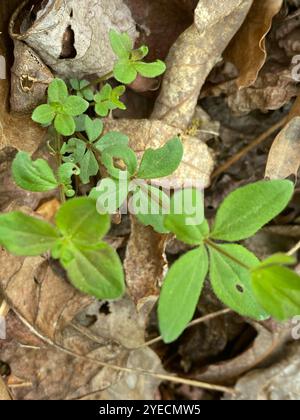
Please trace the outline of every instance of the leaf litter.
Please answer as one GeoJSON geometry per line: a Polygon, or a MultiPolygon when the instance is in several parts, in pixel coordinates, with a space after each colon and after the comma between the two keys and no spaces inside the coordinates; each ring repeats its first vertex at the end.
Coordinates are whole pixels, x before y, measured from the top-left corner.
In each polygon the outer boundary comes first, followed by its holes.
{"type": "MultiPolygon", "coordinates": [[[[168,395],[171,400],[180,397],[219,399],[218,393],[237,382],[236,391],[242,399],[280,399],[276,390],[283,374],[285,383],[298,380],[296,367],[291,377],[289,366],[294,366],[300,345],[289,346],[291,325],[249,323],[247,319],[228,314],[189,328],[172,348],[161,343],[145,346],[149,339],[157,337],[157,322],[153,311],[168,263],[172,262],[185,250],[175,244],[173,238],[157,234],[133,220],[130,227],[122,231],[124,222],[113,227],[113,236],[107,237],[122,255],[127,278],[128,295],[118,302],[99,302],[78,292],[69,284],[64,271],[47,255],[31,258],[20,258],[9,255],[2,248],[0,254],[0,293],[11,309],[7,317],[7,339],[0,342],[0,360],[9,365],[11,373],[0,380],[0,399],[158,399],[168,395]],[[259,371],[253,369],[268,363],[272,367],[259,371]],[[284,348],[291,349],[284,359],[279,356],[284,348]],[[193,385],[207,390],[192,393],[193,385]],[[199,381],[212,382],[211,388],[199,381]]],[[[128,94],[128,109],[126,119],[108,118],[105,129],[121,131],[129,136],[132,148],[141,156],[146,147],[160,147],[176,134],[181,136],[184,146],[184,160],[174,176],[181,182],[197,178],[207,190],[207,214],[213,216],[216,203],[232,189],[252,179],[297,177],[299,165],[299,99],[291,110],[291,100],[299,94],[297,81],[291,78],[291,59],[300,49],[295,39],[299,24],[294,14],[299,5],[292,1],[268,0],[262,6],[255,0],[206,1],[162,2],[143,0],[117,1],[100,4],[111,20],[119,7],[117,27],[129,29],[133,40],[138,35],[134,28],[136,23],[142,39],[156,52],[149,59],[166,59],[168,70],[161,82],[159,95],[144,80],[128,94]],[[271,146],[276,130],[269,135],[270,140],[262,145],[259,141],[243,161],[237,160],[211,181],[215,167],[238,152],[243,143],[248,143],[288,115],[288,121],[271,146]],[[236,64],[236,71],[228,71],[228,62],[236,64]],[[161,43],[161,36],[167,29],[170,35],[161,43]],[[204,115],[207,111],[209,126],[204,115]],[[142,120],[139,107],[143,109],[142,120]]],[[[16,63],[12,75],[12,107],[24,113],[16,114],[9,109],[9,79],[0,80],[1,105],[0,128],[0,143],[1,211],[20,209],[51,221],[59,206],[56,196],[26,193],[17,188],[9,175],[11,162],[17,150],[40,153],[45,145],[45,131],[34,124],[25,112],[42,101],[46,86],[54,73],[66,76],[100,74],[110,71],[111,58],[106,37],[100,46],[95,40],[112,25],[111,21],[99,26],[101,14],[94,16],[90,45],[83,44],[85,51],[72,58],[72,33],[66,29],[70,23],[77,36],[81,30],[84,34],[86,14],[77,13],[70,19],[65,9],[69,0],[62,5],[59,13],[63,17],[59,31],[65,38],[62,46],[54,36],[38,38],[39,28],[36,24],[33,31],[18,32],[19,11],[15,14],[11,29],[16,42],[15,52],[26,61],[16,63]],[[18,81],[38,77],[33,89],[21,89],[18,81]],[[90,57],[96,53],[101,56],[101,67],[95,68],[90,57]],[[31,47],[41,62],[37,70],[33,65],[31,47]],[[72,66],[66,66],[66,60],[71,60],[72,66]]],[[[271,235],[263,232],[265,253],[270,255],[273,245],[272,236],[289,238],[291,225],[297,229],[300,219],[299,208],[295,205],[292,219],[267,228],[274,231],[271,235]]],[[[9,18],[19,4],[17,0],[1,6],[1,30],[6,36],[0,40],[1,54],[5,54],[11,67],[13,57],[9,56],[7,31],[9,18]]],[[[206,284],[204,297],[195,317],[224,310],[219,301],[211,301],[211,292],[206,284]]],[[[55,20],[56,16],[50,6],[46,13],[38,9],[41,24],[55,20]]],[[[288,387],[279,394],[287,399],[297,399],[298,393],[288,387]]],[[[27,27],[32,25],[32,10],[27,15],[27,27]]],[[[158,181],[173,183],[174,177],[158,181]]]]}

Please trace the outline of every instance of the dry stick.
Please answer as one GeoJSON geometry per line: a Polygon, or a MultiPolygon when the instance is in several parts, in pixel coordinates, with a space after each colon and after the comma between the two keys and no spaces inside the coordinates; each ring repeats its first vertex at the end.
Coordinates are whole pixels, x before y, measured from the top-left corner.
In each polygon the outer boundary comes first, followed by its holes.
{"type": "Polygon", "coordinates": [[[234,395],[236,394],[236,391],[232,388],[222,386],[179,377],[165,374],[161,374],[141,369],[135,368],[128,368],[108,363],[102,362],[96,359],[86,356],[77,353],[67,349],[55,343],[51,340],[44,336],[40,333],[17,311],[15,311],[17,315],[24,324],[26,326],[37,336],[46,343],[55,348],[71,356],[85,361],[89,361],[102,367],[103,368],[107,368],[123,372],[130,373],[140,374],[175,383],[188,385],[203,389],[227,393],[234,395]]]}
{"type": "MultiPolygon", "coordinates": [[[[214,313],[206,315],[202,317],[196,319],[189,323],[187,327],[185,328],[190,328],[192,327],[211,320],[216,318],[230,313],[233,312],[231,309],[225,309],[214,313]]],[[[145,343],[137,348],[141,348],[155,344],[163,340],[163,336],[159,336],[145,343]]]]}
{"type": "Polygon", "coordinates": [[[217,169],[215,171],[212,175],[212,179],[214,179],[224,172],[250,152],[253,149],[263,142],[267,140],[272,134],[283,127],[286,123],[288,121],[288,117],[285,117],[262,134],[258,137],[255,139],[248,145],[222,165],[217,169]]]}
{"type": "Polygon", "coordinates": [[[298,252],[300,248],[300,240],[287,254],[288,256],[292,256],[298,252]]]}
{"type": "Polygon", "coordinates": [[[5,317],[6,317],[10,309],[10,308],[6,301],[4,300],[3,300],[1,305],[0,308],[0,316],[5,317]]]}

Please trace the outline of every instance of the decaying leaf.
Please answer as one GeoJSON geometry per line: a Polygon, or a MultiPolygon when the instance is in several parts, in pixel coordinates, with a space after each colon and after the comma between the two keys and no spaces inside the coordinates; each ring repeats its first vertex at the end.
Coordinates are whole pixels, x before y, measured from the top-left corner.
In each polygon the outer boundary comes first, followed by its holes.
{"type": "Polygon", "coordinates": [[[167,268],[167,263],[165,255],[165,240],[164,236],[154,232],[152,228],[142,226],[133,216],[131,226],[131,235],[127,246],[126,257],[124,267],[126,274],[126,281],[129,294],[137,304],[143,304],[145,299],[158,296],[161,283],[165,275],[167,268]]]}
{"type": "Polygon", "coordinates": [[[64,0],[49,0],[46,4],[42,2],[40,7],[28,8],[23,4],[14,14],[10,23],[10,33],[13,39],[21,40],[27,43],[52,70],[64,77],[82,77],[95,74],[101,76],[111,71],[116,58],[111,48],[108,35],[110,29],[115,29],[121,32],[128,32],[134,41],[137,36],[134,21],[128,8],[122,0],[64,0]]]}
{"type": "Polygon", "coordinates": [[[280,10],[284,0],[254,0],[253,4],[242,26],[233,39],[225,52],[225,58],[232,62],[238,69],[240,74],[236,82],[239,88],[243,88],[251,86],[256,80],[259,72],[263,66],[267,58],[266,45],[266,37],[271,28],[273,18],[280,10]]]}
{"type": "Polygon", "coordinates": [[[209,185],[211,172],[213,171],[214,161],[210,149],[202,142],[198,138],[185,135],[180,129],[160,121],[150,120],[111,120],[106,120],[105,129],[108,131],[119,131],[127,135],[130,140],[130,145],[137,154],[140,159],[147,148],[157,149],[163,145],[174,136],[180,135],[182,139],[184,147],[184,155],[183,160],[180,166],[171,177],[164,178],[156,182],[167,186],[169,183],[175,186],[179,186],[188,181],[196,182],[200,186],[205,187],[209,185]]]}
{"type": "Polygon", "coordinates": [[[14,55],[15,57],[14,64],[11,70],[11,94],[10,98],[11,110],[16,112],[31,113],[37,106],[46,101],[46,91],[53,78],[51,71],[47,68],[34,51],[21,41],[15,41],[14,46],[14,55]]]}
{"type": "Polygon", "coordinates": [[[213,364],[209,366],[202,372],[196,375],[197,379],[215,383],[225,383],[233,379],[236,379],[245,373],[269,359],[290,339],[291,332],[289,324],[273,324],[269,327],[260,325],[256,323],[253,325],[258,334],[251,347],[242,354],[233,359],[217,364],[213,364]]]}
{"type": "Polygon", "coordinates": [[[274,179],[284,179],[293,174],[296,178],[300,164],[300,117],[296,117],[291,120],[277,136],[270,150],[265,174],[267,178],[274,179]]]}
{"type": "Polygon", "coordinates": [[[11,397],[9,393],[6,385],[0,375],[0,400],[4,401],[11,400],[11,397]]]}
{"type": "Polygon", "coordinates": [[[209,73],[220,59],[225,48],[241,25],[249,10],[253,0],[232,0],[228,1],[210,0],[202,0],[198,4],[195,14],[195,23],[182,34],[172,48],[166,61],[168,69],[164,78],[161,93],[157,101],[152,117],[163,121],[169,125],[186,129],[192,119],[201,89],[209,73]]]}
{"type": "Polygon", "coordinates": [[[227,397],[230,400],[249,400],[253,401],[258,400],[262,401],[299,400],[300,390],[300,378],[299,374],[300,366],[300,346],[297,342],[287,347],[278,362],[265,369],[255,370],[249,373],[240,379],[236,385],[236,396],[227,397]]]}
{"type": "MultiPolygon", "coordinates": [[[[37,149],[39,142],[44,138],[45,131],[31,120],[30,116],[16,115],[9,112],[9,90],[10,88],[8,79],[2,80],[0,77],[0,96],[1,100],[0,105],[0,150],[5,147],[14,147],[19,150],[21,149],[29,152],[33,152],[37,149]]],[[[0,26],[0,30],[1,34],[0,39],[0,55],[4,55],[7,65],[8,65],[11,59],[11,52],[8,46],[7,36],[8,20],[14,9],[19,3],[19,1],[13,0],[13,1],[1,3],[0,26]]]]}

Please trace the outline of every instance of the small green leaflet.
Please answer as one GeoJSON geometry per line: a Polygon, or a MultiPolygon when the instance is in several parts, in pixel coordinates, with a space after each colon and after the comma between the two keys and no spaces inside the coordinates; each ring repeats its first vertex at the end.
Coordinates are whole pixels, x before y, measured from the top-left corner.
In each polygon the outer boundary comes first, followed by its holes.
{"type": "Polygon", "coordinates": [[[156,232],[164,234],[170,232],[165,228],[164,223],[165,214],[169,213],[170,207],[170,199],[166,193],[159,189],[155,187],[147,185],[146,183],[137,181],[138,185],[130,201],[132,205],[132,209],[135,215],[140,222],[146,226],[152,226],[156,232]]]}
{"type": "Polygon", "coordinates": [[[75,193],[75,192],[72,186],[72,177],[75,175],[79,176],[78,175],[80,174],[80,170],[75,164],[71,163],[64,163],[59,167],[58,172],[59,183],[63,185],[64,187],[64,191],[65,195],[69,198],[74,197],[75,193]]]}
{"type": "Polygon", "coordinates": [[[192,319],[196,309],[208,270],[208,259],[207,252],[204,246],[189,252],[175,262],[169,271],[163,285],[159,301],[158,310],[159,323],[161,333],[165,342],[169,343],[176,340],[182,333],[188,324],[192,319]]]}
{"type": "Polygon", "coordinates": [[[49,125],[54,119],[54,127],[58,133],[64,136],[70,136],[75,133],[76,126],[74,118],[84,113],[89,108],[89,103],[84,99],[78,96],[69,96],[67,86],[63,80],[57,78],[51,82],[48,88],[48,104],[41,105],[36,108],[33,113],[32,116],[33,121],[45,125],[49,125]]]}
{"type": "Polygon", "coordinates": [[[93,91],[90,86],[91,86],[90,82],[86,80],[71,79],[70,82],[72,88],[76,91],[77,95],[89,101],[93,101],[94,97],[93,91]]]}
{"type": "Polygon", "coordinates": [[[122,172],[124,173],[125,171],[120,169],[115,166],[114,161],[116,159],[123,161],[126,167],[126,172],[128,172],[129,177],[134,175],[137,169],[138,164],[136,154],[127,146],[120,145],[116,146],[112,146],[105,148],[102,154],[102,163],[106,168],[109,174],[114,178],[119,179],[122,172]]]}
{"type": "Polygon", "coordinates": [[[164,221],[164,225],[166,229],[174,233],[178,239],[190,245],[199,245],[203,243],[203,240],[209,236],[209,227],[207,222],[204,218],[204,204],[203,193],[195,189],[184,189],[175,193],[171,200],[171,209],[170,214],[166,215],[164,221]]]}
{"type": "Polygon", "coordinates": [[[13,178],[18,186],[28,191],[39,192],[43,192],[50,191],[58,187],[58,183],[53,171],[45,159],[38,159],[33,161],[28,153],[24,152],[18,152],[13,162],[12,167],[13,178]]]}
{"type": "Polygon", "coordinates": [[[0,244],[6,248],[11,253],[18,256],[37,256],[46,252],[55,245],[60,236],[56,228],[48,223],[44,221],[26,215],[20,212],[12,212],[10,213],[0,215],[0,244]]]}
{"type": "Polygon", "coordinates": [[[96,94],[94,98],[95,102],[95,111],[99,116],[104,117],[108,116],[109,112],[116,109],[126,110],[126,106],[120,101],[120,97],[124,94],[126,89],[125,86],[119,86],[113,89],[109,84],[106,84],[101,90],[100,92],[96,94]]]}
{"type": "Polygon", "coordinates": [[[265,225],[272,220],[283,211],[293,196],[294,191],[294,187],[293,183],[287,180],[276,180],[274,181],[262,181],[242,187],[230,194],[224,201],[218,210],[215,223],[212,232],[211,238],[226,241],[237,241],[245,239],[253,235],[265,225]]]}
{"type": "Polygon", "coordinates": [[[147,56],[149,51],[146,46],[142,46],[138,49],[133,50],[133,42],[127,33],[121,34],[113,30],[111,30],[109,35],[112,48],[118,59],[114,67],[114,76],[120,83],[130,84],[137,78],[138,73],[145,77],[152,78],[156,77],[164,73],[166,69],[165,65],[162,61],[158,60],[152,63],[148,63],[140,61],[147,56]]]}
{"type": "Polygon", "coordinates": [[[170,175],[174,173],[179,166],[182,160],[183,156],[183,148],[181,140],[177,137],[176,137],[166,143],[166,145],[159,149],[150,149],[146,150],[143,156],[140,167],[138,173],[138,178],[143,179],[152,179],[165,177],[170,175]]]}
{"type": "Polygon", "coordinates": [[[90,117],[86,116],[85,119],[85,130],[87,134],[88,138],[90,142],[95,142],[100,136],[103,130],[103,124],[102,120],[97,118],[97,119],[92,120],[90,117]]]}
{"type": "Polygon", "coordinates": [[[250,317],[261,321],[271,317],[257,301],[254,291],[252,287],[250,270],[241,266],[226,255],[228,254],[240,261],[247,266],[251,268],[256,266],[259,262],[255,255],[242,246],[234,244],[217,245],[218,249],[214,248],[213,246],[209,246],[210,258],[210,279],[214,292],[221,301],[240,315],[250,317]]]}
{"type": "Polygon", "coordinates": [[[276,265],[294,265],[297,263],[297,259],[293,256],[290,256],[286,254],[282,253],[278,253],[269,257],[263,261],[255,268],[259,269],[258,268],[268,267],[276,265]]]}
{"type": "Polygon", "coordinates": [[[129,142],[129,140],[128,136],[124,135],[125,134],[118,132],[113,131],[106,133],[96,144],[95,142],[95,147],[101,152],[102,152],[109,147],[116,146],[128,146],[129,142]]]}
{"type": "Polygon", "coordinates": [[[59,210],[56,216],[56,225],[60,230],[64,237],[68,238],[77,244],[83,244],[94,245],[99,243],[103,237],[108,231],[110,227],[110,219],[108,215],[101,215],[97,212],[94,200],[82,197],[70,200],[63,205],[59,210]]]}
{"type": "Polygon", "coordinates": [[[300,314],[300,277],[294,271],[282,266],[271,266],[254,269],[252,272],[252,285],[257,299],[267,312],[268,312],[276,319],[280,321],[284,321],[292,318],[300,314]]]}
{"type": "Polygon", "coordinates": [[[105,243],[92,246],[86,245],[71,245],[70,250],[73,257],[62,263],[73,285],[82,292],[93,296],[99,299],[116,299],[121,297],[125,291],[125,285],[123,269],[120,259],[114,249],[105,243]]]}

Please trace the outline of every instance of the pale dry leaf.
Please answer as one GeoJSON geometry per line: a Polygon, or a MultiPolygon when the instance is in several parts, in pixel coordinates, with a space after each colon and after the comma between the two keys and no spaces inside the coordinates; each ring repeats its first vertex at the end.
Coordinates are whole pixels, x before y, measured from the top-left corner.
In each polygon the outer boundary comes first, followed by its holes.
{"type": "Polygon", "coordinates": [[[253,368],[268,360],[282,348],[285,343],[289,341],[291,333],[289,323],[283,324],[278,324],[274,323],[270,326],[264,326],[257,323],[253,323],[253,327],[256,329],[258,334],[253,343],[244,353],[230,360],[216,364],[209,365],[205,370],[195,375],[198,380],[202,380],[214,383],[225,383],[230,380],[236,379],[253,368]]]}
{"type": "Polygon", "coordinates": [[[271,28],[274,16],[279,12],[283,4],[283,0],[254,0],[253,4],[242,26],[233,39],[225,52],[225,58],[233,63],[238,69],[240,74],[236,82],[239,88],[243,88],[251,86],[256,80],[259,72],[265,63],[267,57],[266,46],[266,37],[271,28]]]}
{"type": "Polygon", "coordinates": [[[40,59],[34,51],[24,43],[19,41],[14,41],[14,64],[11,70],[11,91],[10,102],[12,111],[17,112],[30,113],[39,105],[46,102],[46,92],[49,84],[50,84],[54,77],[51,72],[40,59]]]}
{"type": "Polygon", "coordinates": [[[1,377],[0,375],[0,400],[4,401],[11,400],[11,397],[8,391],[7,387],[5,383],[1,377]]]}
{"type": "MultiPolygon", "coordinates": [[[[34,152],[45,135],[45,130],[33,122],[29,116],[18,115],[10,113],[9,106],[9,101],[10,87],[8,79],[2,80],[0,77],[0,96],[1,100],[0,105],[0,150],[6,147],[14,147],[19,150],[21,149],[30,153],[34,152]]],[[[12,50],[8,46],[8,36],[7,31],[9,18],[13,11],[19,4],[19,0],[13,0],[9,2],[1,2],[0,25],[0,32],[2,32],[0,39],[0,56],[4,56],[7,64],[8,65],[12,58],[12,50]]]]}
{"type": "Polygon", "coordinates": [[[283,400],[300,400],[300,347],[299,342],[295,342],[286,348],[284,352],[278,361],[267,368],[251,371],[240,379],[235,386],[236,396],[227,397],[228,400],[274,401],[283,400]]]}
{"type": "Polygon", "coordinates": [[[130,11],[122,0],[64,0],[49,0],[46,5],[42,4],[40,9],[34,11],[34,15],[26,6],[17,11],[12,18],[10,26],[10,31],[12,38],[26,42],[52,70],[62,77],[82,77],[95,74],[102,76],[112,71],[116,58],[109,43],[109,32],[111,28],[122,32],[127,32],[134,41],[137,36],[135,24],[130,11]]]}
{"type": "Polygon", "coordinates": [[[126,119],[114,120],[106,119],[105,130],[110,131],[119,131],[129,136],[130,141],[129,145],[136,153],[140,160],[146,149],[151,148],[156,149],[161,147],[169,140],[175,136],[181,135],[184,147],[184,154],[182,162],[179,168],[170,176],[157,181],[157,184],[166,185],[170,184],[178,187],[189,180],[195,182],[203,188],[208,186],[210,182],[210,178],[214,165],[214,160],[211,152],[207,145],[197,138],[185,135],[180,129],[169,125],[161,121],[151,120],[128,120],[126,119]]]}
{"type": "Polygon", "coordinates": [[[129,294],[137,305],[143,303],[147,298],[159,296],[160,287],[167,270],[167,262],[165,254],[165,236],[153,231],[152,227],[145,227],[132,216],[131,231],[131,235],[127,247],[124,265],[126,276],[126,281],[129,294]]]}
{"type": "Polygon", "coordinates": [[[168,68],[163,83],[161,93],[156,103],[152,118],[162,120],[166,123],[184,130],[188,127],[192,119],[201,89],[209,73],[221,58],[223,52],[232,38],[240,27],[250,8],[252,0],[206,0],[200,1],[195,12],[195,23],[180,36],[171,49],[166,62],[168,68]]]}
{"type": "Polygon", "coordinates": [[[294,118],[290,121],[287,124],[278,135],[272,145],[268,158],[265,175],[268,179],[284,179],[292,175],[297,176],[300,164],[300,116],[294,118]]]}

